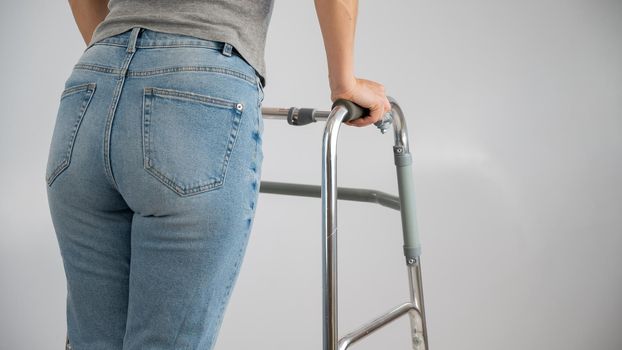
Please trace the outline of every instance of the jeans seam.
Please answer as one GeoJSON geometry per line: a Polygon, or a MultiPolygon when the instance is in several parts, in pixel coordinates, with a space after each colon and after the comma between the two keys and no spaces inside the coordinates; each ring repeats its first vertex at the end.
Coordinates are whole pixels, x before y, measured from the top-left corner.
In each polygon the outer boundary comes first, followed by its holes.
{"type": "Polygon", "coordinates": [[[123,60],[122,68],[119,72],[115,86],[113,90],[113,97],[106,118],[104,134],[103,159],[104,167],[104,172],[108,178],[111,185],[116,191],[120,191],[118,185],[114,177],[110,156],[110,145],[112,128],[116,113],[120,96],[124,87],[128,68],[135,54],[135,51],[126,54],[123,60]]]}
{"type": "Polygon", "coordinates": [[[162,74],[179,72],[186,71],[201,71],[219,73],[228,75],[236,77],[246,81],[252,84],[255,84],[255,79],[248,75],[232,69],[222,67],[214,66],[185,66],[181,67],[177,67],[161,68],[152,70],[144,71],[128,71],[128,76],[137,77],[150,76],[162,74]]]}
{"type": "MultiPolygon", "coordinates": [[[[145,71],[134,71],[128,70],[126,75],[129,77],[146,77],[171,73],[187,71],[190,72],[209,72],[222,74],[241,79],[251,84],[256,85],[255,81],[256,79],[244,73],[232,69],[214,66],[185,66],[181,67],[176,67],[162,68],[145,71]]],[[[91,64],[79,63],[74,65],[74,69],[86,70],[116,75],[123,74],[123,70],[109,67],[91,64]]]]}
{"type": "MultiPolygon", "coordinates": [[[[224,318],[225,309],[227,305],[230,294],[235,280],[240,270],[244,253],[244,247],[241,247],[236,258],[236,264],[231,274],[230,274],[225,293],[222,298],[220,303],[218,317],[216,327],[218,328],[222,327],[222,323],[224,318]]],[[[209,349],[212,349],[218,334],[216,334],[212,337],[211,342],[208,346],[209,349]]],[[[247,236],[249,231],[248,229],[245,234],[247,236]]],[[[246,236],[245,239],[248,239],[246,236]]]]}
{"type": "Polygon", "coordinates": [[[123,70],[110,67],[103,66],[92,64],[78,63],[74,65],[74,69],[88,70],[105,73],[114,74],[121,74],[123,70]]]}

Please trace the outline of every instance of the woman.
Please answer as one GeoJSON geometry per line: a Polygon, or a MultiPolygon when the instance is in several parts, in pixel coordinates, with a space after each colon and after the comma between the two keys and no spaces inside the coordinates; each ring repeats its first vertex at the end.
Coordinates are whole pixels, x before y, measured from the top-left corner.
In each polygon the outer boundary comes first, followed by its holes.
{"type": "MultiPolygon", "coordinates": [[[[272,0],[241,0],[218,2],[200,0],[170,1],[140,0],[69,0],[71,9],[87,46],[65,84],[52,137],[46,173],[49,206],[67,277],[67,349],[80,350],[117,349],[212,349],[229,297],[238,275],[255,214],[263,155],[261,145],[263,130],[261,107],[266,80],[264,58],[265,39],[273,5],[272,0]]],[[[391,108],[381,84],[353,76],[353,46],[358,1],[315,0],[315,4],[326,49],[332,102],[343,97],[370,109],[372,115],[347,123],[359,127],[374,123],[391,108]]]]}

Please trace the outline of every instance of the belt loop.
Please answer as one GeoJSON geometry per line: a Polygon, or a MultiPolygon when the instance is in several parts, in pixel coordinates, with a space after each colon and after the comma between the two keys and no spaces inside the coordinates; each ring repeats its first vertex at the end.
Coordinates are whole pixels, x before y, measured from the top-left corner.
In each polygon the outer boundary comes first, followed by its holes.
{"type": "Polygon", "coordinates": [[[133,27],[130,35],[128,44],[126,52],[131,53],[135,51],[136,42],[138,37],[139,33],[142,29],[141,27],[133,27]]]}
{"type": "Polygon", "coordinates": [[[233,48],[231,44],[227,43],[225,43],[223,47],[223,52],[222,50],[223,55],[227,56],[231,56],[232,54],[232,50],[233,48]]]}

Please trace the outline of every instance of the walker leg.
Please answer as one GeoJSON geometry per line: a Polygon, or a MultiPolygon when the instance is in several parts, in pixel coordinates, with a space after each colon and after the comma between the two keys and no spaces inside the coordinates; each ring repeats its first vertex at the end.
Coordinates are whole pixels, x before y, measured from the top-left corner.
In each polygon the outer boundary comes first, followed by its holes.
{"type": "Polygon", "coordinates": [[[416,310],[412,310],[409,312],[411,328],[411,332],[412,346],[413,350],[428,350],[428,344],[427,327],[426,320],[423,293],[421,271],[420,258],[407,261],[408,273],[410,292],[410,299],[416,310]]]}
{"type": "Polygon", "coordinates": [[[408,269],[411,302],[419,312],[410,311],[412,345],[414,350],[429,350],[424,303],[420,261],[421,247],[416,216],[414,192],[414,183],[412,169],[412,157],[409,150],[408,135],[404,117],[401,108],[394,99],[389,97],[392,107],[395,142],[393,150],[397,176],[404,245],[403,249],[408,269]]]}
{"type": "Polygon", "coordinates": [[[322,256],[323,278],[323,350],[338,350],[338,332],[337,267],[337,176],[336,168],[337,162],[337,138],[339,129],[348,112],[344,106],[336,106],[328,117],[323,137],[322,154],[322,184],[321,188],[322,208],[322,256]]]}

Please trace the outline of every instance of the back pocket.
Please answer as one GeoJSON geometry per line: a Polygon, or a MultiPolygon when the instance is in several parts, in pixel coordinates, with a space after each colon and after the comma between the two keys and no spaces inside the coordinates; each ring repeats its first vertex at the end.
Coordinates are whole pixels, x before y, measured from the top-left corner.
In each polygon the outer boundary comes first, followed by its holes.
{"type": "Polygon", "coordinates": [[[185,196],[222,188],[225,181],[230,156],[235,144],[244,107],[242,103],[196,93],[155,87],[146,87],[144,91],[143,108],[143,154],[144,168],[157,179],[180,196],[185,196]]]}
{"type": "Polygon", "coordinates": [[[96,83],[87,83],[68,87],[62,92],[57,116],[50,146],[46,170],[46,182],[50,187],[55,179],[69,166],[77,133],[92,97],[96,87],[96,83]]]}

